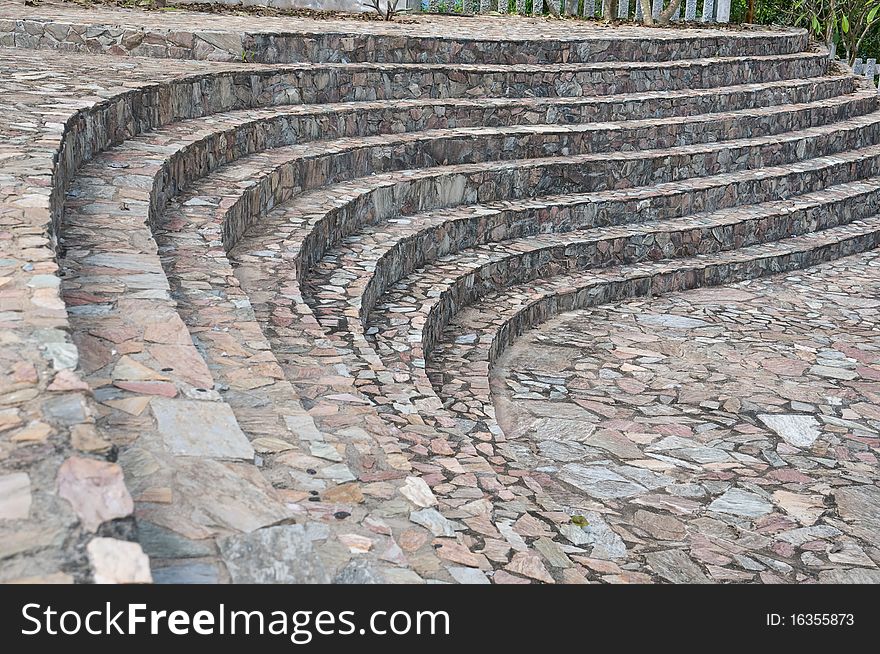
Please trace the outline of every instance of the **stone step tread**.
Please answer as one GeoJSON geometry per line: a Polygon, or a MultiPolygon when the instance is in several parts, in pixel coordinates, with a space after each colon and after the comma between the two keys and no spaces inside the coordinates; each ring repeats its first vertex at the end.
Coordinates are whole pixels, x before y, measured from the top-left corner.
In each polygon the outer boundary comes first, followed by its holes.
{"type": "MultiPolygon", "coordinates": [[[[76,208],[88,208],[88,200],[66,213],[70,229],[60,264],[66,273],[62,280],[62,290],[80,353],[79,370],[91,387],[104,419],[100,424],[109,439],[123,447],[134,433],[140,436],[137,450],[155,462],[164,473],[130,480],[135,499],[171,494],[173,460],[177,457],[197,456],[222,461],[252,461],[254,452],[228,404],[214,390],[214,379],[178,312],[156,250],[156,244],[141,217],[122,209],[97,215],[77,212],[76,208]]],[[[276,503],[275,508],[285,514],[283,507],[276,503]]]]}
{"type": "Polygon", "coordinates": [[[421,40],[437,40],[441,42],[466,43],[485,41],[493,44],[537,46],[538,42],[551,41],[554,47],[565,45],[593,45],[597,43],[634,41],[639,46],[648,38],[659,43],[671,42],[676,43],[705,42],[711,46],[731,42],[735,51],[748,41],[775,41],[782,38],[803,41],[805,36],[798,30],[776,26],[772,28],[752,26],[747,30],[736,31],[703,25],[696,29],[652,28],[648,31],[636,25],[617,26],[613,35],[588,23],[556,25],[552,22],[530,21],[517,25],[496,17],[474,16],[466,23],[453,17],[433,16],[402,24],[395,22],[365,22],[338,17],[331,21],[318,21],[288,16],[284,17],[283,29],[279,29],[278,17],[217,15],[186,12],[163,13],[160,21],[150,14],[140,14],[105,6],[88,8],[85,16],[83,9],[66,4],[54,4],[23,12],[19,5],[5,5],[0,16],[5,19],[21,21],[29,25],[58,23],[63,29],[74,25],[97,33],[103,31],[143,30],[150,34],[178,33],[178,38],[190,32],[212,34],[219,38],[239,37],[245,34],[273,37],[292,36],[313,40],[323,37],[337,39],[368,39],[395,44],[416,42],[408,46],[418,51],[428,46],[418,45],[421,40]]]}
{"type": "MultiPolygon", "coordinates": [[[[102,195],[91,185],[104,186],[106,180],[101,179],[100,169],[103,165],[111,170],[103,172],[104,176],[114,176],[113,184],[118,188],[131,187],[131,192],[124,195],[130,211],[142,211],[147,198],[151,198],[156,186],[162,180],[158,176],[165,162],[163,154],[167,151],[179,152],[180,145],[168,134],[153,134],[163,145],[157,146],[158,151],[147,152],[140,142],[127,149],[123,147],[113,149],[87,164],[80,170],[73,194],[81,198],[102,195]],[[151,188],[147,180],[151,173],[155,180],[151,188]],[[96,178],[90,180],[89,174],[96,178]]],[[[266,160],[268,166],[274,170],[275,157],[283,159],[296,153],[310,152],[317,148],[328,150],[334,145],[341,148],[353,146],[357,143],[384,143],[395,140],[403,142],[454,134],[454,131],[435,130],[426,132],[415,132],[402,135],[382,135],[360,139],[346,139],[314,142],[310,144],[279,148],[243,157],[232,165],[228,165],[214,172],[228,183],[230,174],[236,182],[238,176],[246,177],[245,186],[249,185],[258,174],[255,170],[247,168],[246,164],[266,160]]],[[[858,101],[859,92],[850,96],[842,96],[829,102],[841,102],[858,101]]],[[[502,130],[487,129],[487,134],[503,134],[502,130]]],[[[463,130],[461,135],[470,135],[479,130],[463,130]]],[[[187,121],[191,127],[200,121],[187,121]]],[[[156,201],[152,201],[152,205],[146,209],[155,208],[156,201]]],[[[565,133],[568,128],[556,128],[565,133]]],[[[541,133],[541,128],[534,128],[535,132],[541,133]]],[[[678,128],[674,123],[670,123],[671,127],[678,128]]],[[[98,200],[93,210],[100,204],[98,200]]],[[[207,183],[210,176],[202,182],[207,183]]],[[[780,111],[789,111],[785,107],[780,111]]]]}

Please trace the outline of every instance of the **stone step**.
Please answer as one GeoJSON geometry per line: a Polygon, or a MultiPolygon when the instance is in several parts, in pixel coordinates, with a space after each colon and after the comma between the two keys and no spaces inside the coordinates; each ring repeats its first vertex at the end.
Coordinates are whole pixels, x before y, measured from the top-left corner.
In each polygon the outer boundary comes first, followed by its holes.
{"type": "Polygon", "coordinates": [[[446,330],[442,344],[429,356],[427,372],[435,381],[435,387],[446,405],[460,407],[458,417],[467,421],[476,437],[501,433],[494,419],[487,378],[488,369],[509,343],[525,330],[561,312],[642,295],[654,295],[706,286],[726,284],[771,274],[796,270],[878,247],[880,243],[880,216],[817,232],[726,252],[669,261],[667,260],[557,276],[538,283],[511,287],[485,297],[456,316],[446,330]]]}
{"type": "MultiPolygon", "coordinates": [[[[392,442],[380,420],[367,421],[362,412],[343,411],[328,420],[319,412],[314,418],[303,406],[299,395],[301,374],[286,377],[254,311],[249,297],[235,276],[222,242],[223,216],[194,189],[180,195],[164,214],[166,228],[158,230],[157,239],[178,310],[221,389],[221,395],[233,409],[244,431],[258,442],[256,446],[262,457],[264,474],[293,492],[289,497],[298,502],[308,500],[310,492],[318,487],[332,496],[335,487],[354,481],[357,474],[370,467],[374,473],[384,472],[391,479],[400,477],[403,463],[396,456],[398,450],[382,451],[382,443],[392,442]],[[344,427],[357,427],[370,434],[354,452],[345,453],[349,441],[340,434],[344,427]],[[276,471],[271,468],[274,459],[284,462],[276,471]],[[366,456],[372,457],[369,466],[362,462],[366,456]]],[[[302,512],[319,520],[327,514],[327,504],[307,501],[302,512]]],[[[317,402],[335,406],[332,399],[315,396],[307,385],[306,401],[312,410],[317,402]]]]}
{"type": "Polygon", "coordinates": [[[591,26],[566,23],[566,28],[539,23],[504,25],[465,25],[432,17],[434,24],[380,25],[367,30],[357,21],[327,23],[325,31],[316,29],[315,23],[285,16],[281,31],[277,18],[198,17],[164,14],[162,23],[151,22],[147,16],[128,13],[114,15],[104,6],[95,14],[83,15],[44,7],[20,16],[6,6],[0,18],[0,42],[22,48],[52,48],[150,57],[236,61],[246,60],[264,63],[355,61],[466,63],[472,62],[557,64],[566,62],[628,60],[651,61],[717,55],[784,54],[806,50],[810,46],[805,30],[753,28],[741,31],[703,28],[685,31],[629,28],[627,34],[610,35],[591,26]]]}
{"type": "MultiPolygon", "coordinates": [[[[855,77],[839,76],[819,79],[725,88],[719,91],[693,91],[577,98],[465,98],[440,100],[427,104],[422,100],[407,100],[297,105],[223,112],[195,119],[176,121],[125,141],[110,151],[114,167],[160,163],[162,169],[156,172],[151,196],[150,217],[154,222],[158,212],[179,189],[220,166],[248,154],[330,136],[360,136],[458,127],[524,125],[543,123],[579,123],[606,119],[623,112],[628,119],[688,115],[723,106],[727,113],[753,106],[767,119],[763,110],[779,105],[802,105],[796,108],[805,116],[813,105],[820,111],[846,112],[842,105],[848,102],[853,113],[866,111],[871,97],[867,90],[854,92],[855,77]]],[[[813,122],[823,120],[819,115],[804,119],[813,122]]]]}
{"type": "Polygon", "coordinates": [[[462,206],[418,213],[367,226],[329,251],[311,273],[308,283],[310,298],[318,297],[317,287],[344,287],[344,307],[331,303],[332,313],[322,312],[322,325],[331,330],[340,325],[357,334],[378,299],[388,287],[416,269],[442,257],[476,245],[549,233],[680,217],[692,212],[728,208],[758,202],[770,202],[820,190],[832,185],[854,181],[853,188],[859,188],[857,180],[880,173],[880,148],[874,146],[827,157],[820,157],[783,166],[760,168],[649,186],[581,194],[540,196],[535,198],[462,206]]]}
{"type": "Polygon", "coordinates": [[[766,84],[749,84],[715,89],[641,93],[604,96],[529,98],[443,98],[426,103],[424,99],[408,99],[318,104],[300,104],[214,113],[203,117],[173,122],[127,140],[112,149],[118,157],[131,150],[141,157],[146,153],[167,156],[165,175],[173,177],[173,185],[166,191],[166,195],[219,165],[248,153],[319,138],[354,136],[461,127],[600,122],[611,120],[641,120],[766,108],[787,105],[808,105],[855,94],[853,102],[869,97],[868,90],[857,91],[855,77],[843,75],[811,79],[787,80],[766,84]]]}
{"type": "MultiPolygon", "coordinates": [[[[116,205],[104,208],[111,212],[126,211],[128,220],[136,220],[135,216],[144,209],[144,186],[150,175],[143,175],[153,168],[153,185],[148,208],[154,212],[162,203],[160,198],[168,195],[184,184],[188,175],[196,174],[200,169],[199,164],[206,167],[215,166],[223,160],[222,156],[234,157],[237,153],[233,148],[233,153],[221,150],[219,156],[195,148],[174,150],[188,153],[197,150],[196,165],[187,165],[187,160],[181,159],[176,161],[174,166],[165,166],[165,159],[156,154],[154,159],[144,158],[146,148],[142,142],[154,137],[159,143],[169,139],[180,130],[168,129],[158,134],[133,141],[128,148],[117,148],[106,155],[99,157],[91,164],[89,170],[99,170],[102,164],[106,164],[105,179],[93,179],[91,183],[112,187],[116,205]]],[[[851,107],[872,100],[856,94],[852,97],[836,98],[829,101],[832,107],[851,107]]],[[[75,183],[71,195],[82,201],[89,197],[89,191],[81,189],[82,179],[79,185],[75,183]]],[[[149,244],[151,240],[149,233],[142,230],[144,242],[149,244]]],[[[808,106],[800,110],[806,115],[811,115],[812,107],[808,106]]],[[[90,204],[87,211],[95,212],[99,205],[90,204]]],[[[65,245],[78,247],[74,241],[65,245]]],[[[244,151],[256,146],[245,145],[244,151]]],[[[115,247],[108,247],[107,251],[116,251],[115,247]]],[[[223,143],[223,138],[217,138],[217,143],[223,143]]],[[[152,273],[157,274],[154,264],[152,273]]],[[[148,265],[144,272],[151,271],[148,265]]],[[[189,121],[195,125],[200,121],[189,121]]],[[[172,142],[171,148],[177,146],[172,142]]]]}
{"type": "MultiPolygon", "coordinates": [[[[492,242],[447,255],[405,277],[387,291],[365,325],[369,333],[374,333],[379,356],[400,351],[404,344],[410,348],[406,355],[423,368],[425,352],[430,352],[451,320],[467,306],[510,286],[589,269],[626,265],[647,261],[679,259],[728,251],[807,233],[818,232],[868,218],[880,213],[880,176],[862,181],[847,183],[784,200],[743,206],[659,221],[641,221],[636,215],[631,222],[614,227],[605,227],[492,242]]],[[[332,286],[314,284],[314,310],[329,330],[346,305],[336,289],[345,285],[337,279],[332,286]]],[[[406,372],[398,368],[390,369],[399,376],[406,372]]]]}
{"type": "Polygon", "coordinates": [[[384,164],[392,168],[405,165],[405,157],[393,161],[383,158],[364,161],[358,157],[335,159],[331,165],[323,165],[323,159],[298,160],[302,173],[281,166],[289,181],[284,182],[278,169],[265,174],[271,164],[261,168],[258,156],[205,179],[201,195],[218,198],[213,201],[227,214],[225,242],[231,245],[262,216],[282,204],[280,220],[298,227],[298,234],[289,237],[301,245],[292,260],[302,271],[310,268],[322,258],[327,249],[370,224],[377,224],[397,216],[469,203],[528,198],[557,193],[569,193],[658,184],[673,181],[684,184],[688,178],[783,164],[843,152],[875,142],[880,114],[874,113],[833,124],[770,136],[666,149],[563,156],[526,160],[510,160],[379,173],[347,182],[333,183],[340,178],[356,177],[363,168],[375,170],[384,164]],[[296,180],[303,180],[320,190],[303,193],[296,180]]]}
{"type": "Polygon", "coordinates": [[[438,64],[309,64],[274,66],[239,66],[175,81],[175,85],[190,86],[193,90],[193,100],[184,107],[178,101],[170,118],[193,117],[224,110],[300,103],[315,104],[332,102],[386,100],[420,98],[506,97],[511,98],[603,96],[617,94],[718,88],[736,85],[769,83],[844,74],[839,68],[830,72],[827,52],[799,52],[785,55],[716,57],[656,62],[608,62],[555,64],[549,69],[544,65],[522,64],[507,65],[461,64],[453,66],[438,64]]]}
{"type": "MultiPolygon", "coordinates": [[[[122,295],[133,290],[132,299],[148,301],[144,306],[155,306],[156,315],[182,326],[179,316],[168,316],[174,305],[169,300],[161,267],[150,252],[156,247],[149,232],[143,225],[137,227],[137,216],[144,214],[139,210],[132,211],[132,207],[142,207],[145,195],[143,188],[149,177],[134,174],[143,170],[126,168],[124,163],[113,158],[121,153],[112,152],[107,163],[100,157],[84,168],[84,174],[77,178],[72,191],[82,209],[80,216],[68,216],[65,246],[80,254],[86,250],[93,258],[84,257],[86,263],[99,261],[98,269],[113,268],[120,255],[128,252],[131,258],[125,263],[134,273],[126,281],[132,282],[132,289],[122,289],[122,295]],[[97,216],[130,225],[130,229],[123,231],[123,236],[128,242],[117,243],[118,238],[100,229],[101,223],[89,224],[97,216]],[[103,253],[110,254],[109,265],[101,260],[103,253]],[[87,202],[93,196],[101,197],[104,202],[87,202]]],[[[176,353],[175,357],[189,362],[180,377],[170,364],[158,368],[159,361],[153,357],[151,367],[156,378],[136,380],[158,383],[136,385],[140,392],[151,390],[175,396],[177,392],[169,381],[175,382],[178,389],[195,397],[203,397],[215,382],[201,355],[190,345],[180,343],[183,332],[179,332],[171,345],[181,345],[186,352],[176,353]]],[[[104,320],[120,306],[118,299],[102,302],[102,276],[98,276],[97,293],[92,292],[93,288],[82,285],[83,277],[81,269],[78,275],[72,275],[65,281],[66,296],[83,305],[70,312],[76,329],[87,333],[88,325],[98,322],[97,316],[104,320]]],[[[242,222],[224,222],[224,234],[237,233],[235,227],[242,222]]],[[[224,171],[238,175],[247,168],[237,165],[224,171]]],[[[126,348],[136,347],[139,335],[126,340],[126,348]]],[[[100,357],[100,348],[91,342],[91,354],[100,357]]],[[[120,399],[116,390],[110,389],[107,396],[120,399]]],[[[86,284],[95,284],[91,276],[85,276],[86,284]]],[[[116,316],[125,324],[128,314],[116,316]]],[[[265,154],[250,156],[251,160],[259,160],[265,154]]],[[[314,176],[303,175],[303,179],[314,179],[314,176]]],[[[111,370],[105,365],[95,369],[111,370]]],[[[251,212],[250,216],[258,216],[261,212],[251,212]]],[[[134,311],[134,320],[142,320],[134,311]]],[[[236,240],[227,238],[227,245],[236,240]]],[[[143,377],[148,374],[142,370],[139,374],[143,377]]],[[[128,415],[119,418],[128,422],[128,415]]],[[[219,178],[223,175],[215,175],[210,179],[219,178]]]]}
{"type": "Polygon", "coordinates": [[[774,32],[772,36],[752,31],[731,39],[731,32],[723,32],[723,36],[706,36],[704,32],[671,34],[646,42],[644,36],[629,38],[603,38],[601,34],[591,38],[579,38],[576,31],[558,39],[548,38],[538,39],[524,35],[517,40],[492,40],[473,38],[459,41],[449,35],[432,38],[413,35],[381,40],[347,35],[330,34],[303,38],[302,34],[248,34],[256,60],[266,63],[285,63],[299,61],[409,61],[447,63],[529,63],[556,64],[569,62],[622,61],[662,61],[714,56],[744,56],[752,54],[789,54],[809,49],[808,37],[802,32],[793,30],[789,35],[774,32]],[[376,47],[381,43],[386,47],[380,50],[376,47]]]}

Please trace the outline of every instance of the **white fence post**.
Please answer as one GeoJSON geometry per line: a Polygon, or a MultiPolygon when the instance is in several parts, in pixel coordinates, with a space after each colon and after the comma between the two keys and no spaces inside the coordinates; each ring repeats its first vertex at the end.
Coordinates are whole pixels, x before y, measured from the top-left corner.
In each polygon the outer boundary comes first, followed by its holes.
{"type": "Polygon", "coordinates": [[[719,23],[728,23],[730,19],[731,0],[718,0],[717,12],[716,19],[719,23]]]}
{"type": "Polygon", "coordinates": [[[687,0],[685,8],[685,21],[691,21],[695,20],[696,16],[697,0],[687,0]]]}
{"type": "Polygon", "coordinates": [[[652,16],[654,20],[658,20],[663,9],[664,0],[653,0],[652,9],[652,16]]]}
{"type": "Polygon", "coordinates": [[[625,19],[629,18],[629,0],[619,0],[618,9],[618,19],[625,19]]]}
{"type": "Polygon", "coordinates": [[[714,0],[704,0],[702,15],[702,22],[712,22],[714,15],[714,0]]]}

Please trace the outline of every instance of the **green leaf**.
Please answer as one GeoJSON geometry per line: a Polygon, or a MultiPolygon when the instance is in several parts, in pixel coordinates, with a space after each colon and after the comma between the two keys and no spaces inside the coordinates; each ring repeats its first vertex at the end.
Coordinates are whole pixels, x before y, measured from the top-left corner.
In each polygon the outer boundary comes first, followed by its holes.
{"type": "Polygon", "coordinates": [[[849,21],[846,15],[841,16],[841,27],[844,34],[848,33],[849,31],[849,21]]]}
{"type": "Polygon", "coordinates": [[[867,18],[867,22],[870,23],[874,20],[877,14],[880,9],[880,5],[877,5],[869,12],[867,18]]]}
{"type": "Polygon", "coordinates": [[[818,34],[821,30],[821,28],[818,20],[816,16],[814,14],[812,17],[812,28],[814,32],[818,34]]]}
{"type": "Polygon", "coordinates": [[[572,515],[571,518],[571,522],[575,525],[579,527],[585,527],[589,525],[589,524],[585,517],[581,515],[572,515]]]}

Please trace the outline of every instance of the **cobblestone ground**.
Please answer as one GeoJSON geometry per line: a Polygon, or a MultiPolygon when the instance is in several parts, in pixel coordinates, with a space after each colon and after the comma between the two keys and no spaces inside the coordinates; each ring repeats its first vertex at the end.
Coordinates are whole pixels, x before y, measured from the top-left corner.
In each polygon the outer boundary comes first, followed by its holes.
{"type": "Polygon", "coordinates": [[[583,517],[603,543],[589,555],[569,554],[606,581],[739,582],[847,581],[880,582],[880,470],[877,457],[880,439],[880,253],[851,257],[800,273],[565,313],[519,339],[498,361],[491,380],[499,423],[519,454],[515,467],[537,471],[553,498],[583,517]]]}

